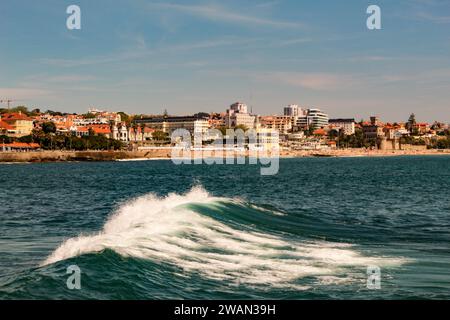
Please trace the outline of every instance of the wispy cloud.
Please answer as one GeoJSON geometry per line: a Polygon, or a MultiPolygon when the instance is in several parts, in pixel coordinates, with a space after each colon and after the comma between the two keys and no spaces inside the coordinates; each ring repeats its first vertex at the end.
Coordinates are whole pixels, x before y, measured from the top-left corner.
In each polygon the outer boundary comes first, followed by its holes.
{"type": "Polygon", "coordinates": [[[266,8],[275,6],[280,4],[281,1],[279,0],[272,0],[274,1],[269,1],[257,4],[256,7],[261,8],[266,8]]]}
{"type": "Polygon", "coordinates": [[[347,87],[351,87],[361,83],[363,80],[360,75],[331,73],[325,72],[296,72],[284,71],[252,72],[235,69],[229,69],[227,70],[220,70],[208,71],[209,74],[218,77],[237,77],[246,78],[253,81],[267,83],[274,85],[288,86],[292,87],[318,91],[331,91],[347,87]]]}
{"type": "Polygon", "coordinates": [[[328,73],[312,73],[290,72],[275,72],[263,75],[259,77],[261,81],[262,80],[266,79],[273,82],[277,82],[282,84],[287,85],[298,87],[306,89],[317,90],[335,90],[344,86],[352,85],[353,81],[352,77],[347,75],[343,75],[328,73]]]}
{"type": "Polygon", "coordinates": [[[96,80],[97,78],[91,75],[72,74],[58,75],[38,74],[40,75],[31,75],[24,78],[25,84],[22,85],[28,86],[32,83],[40,82],[39,83],[63,84],[74,83],[87,82],[96,80]]]}
{"type": "Polygon", "coordinates": [[[427,21],[438,24],[449,24],[450,22],[450,16],[441,16],[425,12],[418,12],[416,15],[417,19],[427,21]]]}
{"type": "Polygon", "coordinates": [[[390,83],[407,82],[415,84],[432,84],[441,83],[450,84],[450,69],[446,68],[441,69],[433,69],[420,72],[394,73],[388,74],[382,77],[383,81],[390,83]]]}
{"type": "Polygon", "coordinates": [[[405,15],[405,13],[401,14],[399,13],[403,18],[410,19],[417,21],[421,21],[430,22],[436,24],[446,24],[450,23],[450,16],[441,13],[449,12],[450,8],[450,2],[447,0],[410,0],[409,2],[405,2],[407,5],[406,9],[410,9],[410,13],[405,15]]]}
{"type": "Polygon", "coordinates": [[[362,55],[360,56],[353,56],[348,58],[348,60],[353,61],[363,61],[372,62],[380,62],[391,61],[397,59],[403,59],[401,58],[396,58],[387,56],[377,55],[362,55]]]}
{"type": "Polygon", "coordinates": [[[24,87],[3,87],[5,88],[0,88],[0,97],[7,98],[12,98],[21,100],[22,99],[29,99],[38,97],[49,96],[53,93],[52,92],[48,90],[38,88],[24,87]]]}
{"type": "Polygon", "coordinates": [[[209,4],[205,5],[189,5],[170,3],[154,3],[147,6],[159,9],[176,11],[214,21],[218,21],[232,23],[254,27],[257,26],[262,26],[280,28],[298,28],[304,26],[298,22],[283,21],[275,20],[269,18],[259,17],[252,15],[248,15],[241,12],[236,12],[221,6],[209,4]]]}
{"type": "Polygon", "coordinates": [[[307,43],[313,41],[309,38],[295,38],[297,39],[281,40],[276,42],[276,45],[279,46],[293,46],[295,45],[307,43]]]}
{"type": "Polygon", "coordinates": [[[61,67],[66,68],[86,66],[95,65],[99,65],[107,63],[122,62],[128,60],[139,58],[149,53],[146,51],[144,52],[128,51],[115,54],[102,56],[90,57],[85,57],[77,59],[71,59],[49,58],[45,58],[39,59],[40,63],[57,67],[61,67]]]}
{"type": "Polygon", "coordinates": [[[145,39],[138,38],[137,43],[137,47],[132,49],[128,48],[124,51],[103,56],[83,57],[79,59],[41,58],[38,62],[40,63],[57,67],[69,68],[114,63],[140,59],[148,57],[155,54],[164,54],[172,52],[185,52],[193,50],[210,49],[229,46],[250,44],[253,40],[233,37],[224,37],[222,38],[188,43],[172,44],[162,45],[156,48],[146,48],[145,39]]]}

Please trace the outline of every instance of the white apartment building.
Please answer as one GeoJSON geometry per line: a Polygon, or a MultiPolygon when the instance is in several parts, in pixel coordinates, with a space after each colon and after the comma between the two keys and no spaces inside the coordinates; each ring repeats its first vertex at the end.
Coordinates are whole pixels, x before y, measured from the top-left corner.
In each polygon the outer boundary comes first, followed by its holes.
{"type": "Polygon", "coordinates": [[[231,128],[242,125],[250,129],[255,128],[257,117],[248,113],[248,105],[238,102],[230,106],[225,117],[225,123],[226,127],[231,128]]]}
{"type": "Polygon", "coordinates": [[[323,112],[319,109],[309,109],[304,113],[306,114],[299,117],[298,116],[297,122],[297,126],[302,129],[314,128],[315,129],[322,128],[328,126],[329,122],[329,116],[325,113],[323,112]]]}
{"type": "Polygon", "coordinates": [[[201,134],[205,135],[209,128],[209,119],[195,116],[187,116],[185,117],[161,117],[153,118],[141,119],[134,121],[138,124],[145,124],[149,128],[160,131],[164,132],[170,135],[177,129],[185,129],[189,131],[192,135],[197,134],[201,134]]]}
{"type": "Polygon", "coordinates": [[[298,117],[299,115],[299,107],[298,105],[292,104],[293,105],[289,105],[284,108],[284,116],[294,117],[298,117]]]}
{"type": "Polygon", "coordinates": [[[346,135],[351,135],[355,134],[355,119],[331,119],[330,118],[329,123],[331,129],[336,129],[341,131],[346,135]]]}

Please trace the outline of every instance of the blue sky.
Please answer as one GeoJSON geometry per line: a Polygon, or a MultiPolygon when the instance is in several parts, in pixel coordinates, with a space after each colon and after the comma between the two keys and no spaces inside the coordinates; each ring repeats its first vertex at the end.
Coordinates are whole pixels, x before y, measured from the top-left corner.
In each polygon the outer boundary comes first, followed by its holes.
{"type": "Polygon", "coordinates": [[[16,103],[34,107],[71,112],[85,112],[90,106],[132,113],[160,113],[165,109],[174,114],[191,114],[197,112],[223,111],[234,101],[244,101],[258,114],[279,114],[285,104],[296,103],[306,107],[320,107],[334,117],[366,118],[375,114],[388,121],[404,121],[414,111],[420,121],[442,120],[450,123],[450,0],[343,1],[255,0],[200,1],[90,0],[83,1],[47,0],[2,0],[0,6],[0,97],[21,100],[16,103]],[[66,27],[66,8],[72,4],[80,5],[82,13],[82,30],[69,31],[66,27]],[[382,30],[371,31],[366,28],[366,9],[371,4],[380,5],[382,12],[382,30]]]}

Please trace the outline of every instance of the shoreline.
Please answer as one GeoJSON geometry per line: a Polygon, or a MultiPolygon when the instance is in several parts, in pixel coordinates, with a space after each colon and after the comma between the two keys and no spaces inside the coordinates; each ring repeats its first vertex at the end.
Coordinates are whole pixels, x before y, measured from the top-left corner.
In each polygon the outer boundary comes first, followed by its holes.
{"type": "Polygon", "coordinates": [[[450,155],[450,150],[439,150],[435,149],[425,150],[375,150],[349,149],[340,149],[342,150],[312,151],[288,151],[280,153],[280,158],[285,157],[299,158],[304,157],[318,157],[341,158],[354,158],[377,157],[385,157],[408,156],[422,156],[445,155],[450,155]]]}
{"type": "MultiPolygon", "coordinates": [[[[127,162],[171,160],[171,152],[166,149],[162,150],[155,149],[150,151],[49,151],[27,152],[0,152],[0,164],[13,164],[59,162],[106,162],[110,161],[127,162]]],[[[427,156],[450,155],[450,150],[436,150],[434,149],[417,151],[409,150],[397,150],[393,151],[353,149],[343,149],[341,150],[324,150],[280,151],[279,156],[280,159],[298,158],[352,158],[375,157],[415,156],[427,156]]],[[[248,152],[236,152],[233,156],[248,156],[248,152]]],[[[193,156],[192,159],[200,157],[192,151],[193,156]]],[[[207,157],[200,156],[202,159],[207,157]]]]}

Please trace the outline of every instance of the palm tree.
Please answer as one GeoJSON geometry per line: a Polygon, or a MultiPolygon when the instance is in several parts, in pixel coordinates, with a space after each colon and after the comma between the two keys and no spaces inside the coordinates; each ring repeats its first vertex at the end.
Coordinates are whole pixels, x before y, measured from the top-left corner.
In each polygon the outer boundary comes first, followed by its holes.
{"type": "Polygon", "coordinates": [[[132,128],[134,132],[134,139],[136,143],[137,141],[137,133],[138,125],[135,123],[133,123],[132,128]]]}
{"type": "Polygon", "coordinates": [[[145,140],[145,130],[146,126],[143,122],[141,125],[142,142],[143,141],[145,140]]]}

